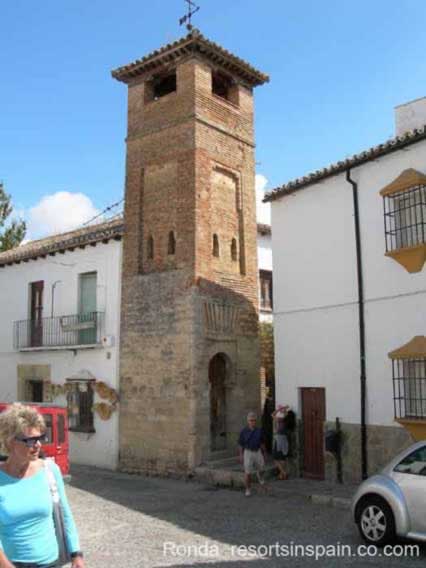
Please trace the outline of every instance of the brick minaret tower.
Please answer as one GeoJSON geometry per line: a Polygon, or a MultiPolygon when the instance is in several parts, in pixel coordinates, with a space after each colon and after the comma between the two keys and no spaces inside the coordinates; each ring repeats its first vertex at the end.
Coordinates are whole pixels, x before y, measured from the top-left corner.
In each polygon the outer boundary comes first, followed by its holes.
{"type": "Polygon", "coordinates": [[[125,224],[121,307],[120,468],[152,472],[187,471],[207,459],[235,452],[236,437],[249,409],[259,410],[258,302],[253,117],[253,87],[267,81],[268,77],[203,36],[194,29],[187,36],[113,72],[113,77],[128,84],[128,117],[125,224]]]}

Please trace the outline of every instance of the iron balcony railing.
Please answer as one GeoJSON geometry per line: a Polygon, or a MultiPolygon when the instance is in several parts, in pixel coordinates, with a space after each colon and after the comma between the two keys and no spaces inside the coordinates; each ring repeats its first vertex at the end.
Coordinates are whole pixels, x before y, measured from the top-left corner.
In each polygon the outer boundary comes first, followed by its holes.
{"type": "Polygon", "coordinates": [[[87,312],[89,313],[42,318],[31,320],[14,321],[14,347],[18,350],[36,348],[44,348],[73,347],[81,345],[93,345],[100,344],[103,332],[104,312],[87,312]]]}

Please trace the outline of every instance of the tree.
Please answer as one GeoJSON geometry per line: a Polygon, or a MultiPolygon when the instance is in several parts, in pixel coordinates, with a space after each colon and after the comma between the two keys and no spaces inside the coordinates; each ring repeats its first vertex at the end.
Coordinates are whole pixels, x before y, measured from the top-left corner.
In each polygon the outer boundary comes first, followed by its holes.
{"type": "Polygon", "coordinates": [[[13,208],[11,202],[11,196],[5,192],[3,184],[0,183],[0,253],[10,249],[11,249],[20,245],[26,234],[26,225],[24,221],[20,220],[13,220],[9,221],[9,218],[13,211],[13,208]]]}

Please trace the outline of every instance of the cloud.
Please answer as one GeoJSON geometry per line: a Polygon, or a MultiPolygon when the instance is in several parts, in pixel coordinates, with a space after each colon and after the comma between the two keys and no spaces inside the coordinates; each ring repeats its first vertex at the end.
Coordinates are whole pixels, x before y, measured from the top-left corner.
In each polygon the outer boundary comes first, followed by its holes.
{"type": "Polygon", "coordinates": [[[82,193],[72,193],[65,191],[60,191],[44,197],[33,207],[29,211],[27,217],[28,230],[27,233],[27,239],[35,239],[54,234],[64,232],[75,229],[80,225],[86,222],[99,213],[88,196],[82,193]]]}
{"type": "Polygon", "coordinates": [[[271,222],[271,216],[270,203],[263,203],[262,201],[264,197],[265,191],[268,181],[264,175],[260,174],[256,174],[255,182],[256,194],[256,202],[257,220],[259,223],[270,224],[271,222]]]}

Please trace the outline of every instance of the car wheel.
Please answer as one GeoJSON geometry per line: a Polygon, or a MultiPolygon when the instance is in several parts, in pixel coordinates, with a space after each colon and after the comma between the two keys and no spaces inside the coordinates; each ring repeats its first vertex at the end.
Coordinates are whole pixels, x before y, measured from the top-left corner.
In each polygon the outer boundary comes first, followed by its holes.
{"type": "Polygon", "coordinates": [[[395,522],[393,513],[387,502],[382,498],[378,496],[368,496],[361,500],[357,507],[357,524],[361,535],[364,540],[370,544],[378,546],[383,546],[393,541],[396,535],[395,528],[395,522]]]}

